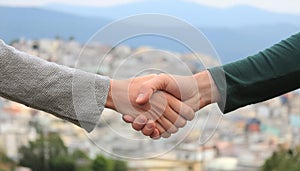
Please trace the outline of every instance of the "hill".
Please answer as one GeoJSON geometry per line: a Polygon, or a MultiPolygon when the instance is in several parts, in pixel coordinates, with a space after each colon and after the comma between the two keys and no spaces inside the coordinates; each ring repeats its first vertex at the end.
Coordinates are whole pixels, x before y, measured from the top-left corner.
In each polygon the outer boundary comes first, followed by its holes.
{"type": "MultiPolygon", "coordinates": [[[[65,39],[72,37],[83,43],[89,39],[94,33],[105,25],[111,22],[111,20],[106,18],[81,16],[67,13],[36,8],[22,8],[0,7],[0,38],[4,40],[8,43],[14,40],[22,37],[28,39],[54,38],[58,36],[65,39]]],[[[239,59],[255,53],[267,47],[296,32],[299,32],[299,26],[293,24],[273,23],[271,24],[245,26],[230,28],[223,26],[216,27],[211,26],[201,27],[200,28],[212,43],[215,47],[221,58],[225,63],[239,59]]],[[[183,52],[180,46],[171,44],[168,41],[164,40],[157,41],[157,39],[149,38],[144,38],[148,40],[140,41],[129,41],[127,42],[129,46],[134,47],[145,45],[152,46],[157,48],[180,52],[183,52]]]]}
{"type": "Polygon", "coordinates": [[[280,24],[286,24],[300,26],[300,15],[296,15],[271,12],[248,6],[236,6],[223,9],[219,9],[205,6],[192,2],[180,0],[146,0],[142,1],[139,1],[132,3],[108,7],[97,7],[75,6],[60,4],[48,4],[42,8],[65,12],[81,16],[107,18],[113,20],[133,15],[145,13],[156,13],[165,14],[178,17],[185,20],[198,27],[213,27],[234,28],[246,26],[250,26],[280,24]]]}
{"type": "Polygon", "coordinates": [[[85,17],[75,16],[70,14],[35,8],[24,8],[4,7],[0,7],[0,37],[5,40],[9,42],[22,37],[30,39],[51,38],[56,37],[60,37],[64,38],[73,37],[77,38],[80,41],[86,41],[97,29],[102,27],[109,22],[108,20],[99,18],[85,17]]]}

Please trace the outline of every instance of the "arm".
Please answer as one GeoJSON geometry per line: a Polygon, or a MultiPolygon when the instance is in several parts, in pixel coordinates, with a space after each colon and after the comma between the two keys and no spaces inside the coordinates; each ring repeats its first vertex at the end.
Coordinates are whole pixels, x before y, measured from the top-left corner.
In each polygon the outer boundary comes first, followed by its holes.
{"type": "Polygon", "coordinates": [[[159,92],[154,95],[151,103],[148,103],[143,106],[136,104],[134,101],[138,93],[138,89],[144,81],[151,79],[152,76],[139,77],[125,80],[111,80],[107,77],[85,72],[80,70],[58,65],[18,51],[11,47],[6,45],[0,39],[0,96],[26,105],[30,107],[48,112],[58,117],[69,121],[83,128],[88,131],[92,131],[99,119],[104,107],[110,108],[123,114],[128,114],[127,119],[137,118],[137,122],[132,123],[133,128],[139,130],[143,129],[144,134],[154,139],[159,138],[162,133],[162,137],[167,137],[174,133],[187,122],[179,114],[180,112],[190,116],[194,115],[191,109],[183,104],[177,99],[165,93],[159,92]],[[152,120],[157,120],[157,126],[152,120]],[[153,129],[156,127],[160,129],[153,129]]]}
{"type": "Polygon", "coordinates": [[[226,113],[247,105],[260,102],[283,94],[296,89],[300,87],[300,81],[299,77],[300,73],[300,33],[299,33],[255,55],[239,61],[222,66],[209,69],[198,73],[192,76],[179,76],[162,74],[144,83],[140,90],[141,98],[137,98],[137,103],[142,104],[148,101],[154,91],[160,90],[165,91],[175,96],[194,109],[195,111],[211,103],[217,102],[221,110],[226,113]]]}
{"type": "Polygon", "coordinates": [[[220,108],[226,113],[247,105],[264,101],[296,89],[300,87],[300,81],[299,77],[300,73],[300,32],[283,41],[253,56],[251,56],[242,60],[219,67],[209,69],[210,73],[216,84],[220,93],[222,101],[219,102],[220,108]],[[226,84],[224,84],[224,80],[220,79],[220,74],[225,74],[226,84]]]}
{"type": "Polygon", "coordinates": [[[109,78],[73,69],[48,62],[36,57],[20,52],[9,46],[5,45],[3,41],[0,40],[0,96],[26,105],[30,107],[48,112],[58,117],[69,121],[83,128],[88,131],[92,130],[99,119],[100,115],[104,108],[106,101],[109,88],[109,78]],[[74,76],[77,79],[76,84],[82,84],[77,86],[83,88],[80,92],[87,92],[91,87],[95,88],[95,92],[98,96],[94,97],[98,107],[92,106],[92,104],[87,103],[91,97],[87,94],[77,94],[73,94],[73,89],[72,85],[74,76]],[[75,111],[73,103],[74,98],[77,102],[79,98],[85,110],[75,111]]]}

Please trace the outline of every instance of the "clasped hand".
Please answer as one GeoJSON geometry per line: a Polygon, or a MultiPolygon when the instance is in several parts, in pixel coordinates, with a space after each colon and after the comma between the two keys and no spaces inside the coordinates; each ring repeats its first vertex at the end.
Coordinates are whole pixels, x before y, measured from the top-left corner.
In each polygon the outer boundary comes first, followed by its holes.
{"type": "Polygon", "coordinates": [[[216,87],[213,82],[208,71],[204,71],[191,76],[182,76],[162,74],[137,77],[125,80],[110,80],[110,88],[107,100],[106,107],[110,108],[117,111],[122,114],[123,120],[128,123],[132,124],[133,129],[140,131],[145,135],[155,139],[162,137],[167,138],[178,131],[178,129],[184,127],[188,121],[190,121],[195,117],[195,112],[207,105],[218,100],[219,96],[216,87]]]}

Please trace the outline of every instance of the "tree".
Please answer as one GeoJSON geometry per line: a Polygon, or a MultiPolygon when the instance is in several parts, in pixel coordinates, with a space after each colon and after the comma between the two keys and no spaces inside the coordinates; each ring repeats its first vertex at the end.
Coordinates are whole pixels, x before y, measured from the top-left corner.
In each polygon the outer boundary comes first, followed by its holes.
{"type": "Polygon", "coordinates": [[[14,170],[14,169],[16,165],[16,163],[11,159],[7,156],[6,155],[4,152],[0,151],[0,171],[7,171],[14,170]]]}
{"type": "Polygon", "coordinates": [[[104,157],[105,156],[99,155],[94,159],[94,160],[92,164],[92,170],[95,171],[113,171],[113,161],[104,157]]]}
{"type": "Polygon", "coordinates": [[[282,148],[272,154],[272,156],[268,159],[266,161],[263,166],[262,165],[261,171],[287,171],[285,170],[294,171],[299,171],[300,169],[300,148],[298,147],[292,150],[286,150],[282,148]]]}
{"type": "Polygon", "coordinates": [[[20,155],[20,165],[23,166],[28,167],[32,169],[32,171],[42,171],[40,170],[47,171],[53,170],[58,171],[67,171],[65,170],[71,171],[75,170],[74,161],[71,159],[69,159],[68,151],[62,140],[58,134],[56,133],[51,133],[47,135],[41,134],[37,140],[29,142],[29,146],[23,146],[19,149],[20,155]]]}
{"type": "Polygon", "coordinates": [[[75,150],[72,154],[71,156],[74,162],[75,162],[75,167],[76,165],[75,170],[78,171],[92,171],[91,165],[91,161],[89,157],[88,157],[86,153],[80,150],[75,150]]]}
{"type": "Polygon", "coordinates": [[[24,166],[32,169],[32,171],[127,171],[127,165],[125,161],[115,160],[109,159],[99,154],[93,161],[86,155],[86,153],[80,150],[76,150],[70,154],[67,148],[60,137],[57,133],[52,133],[44,135],[41,130],[39,138],[34,141],[30,141],[28,146],[23,146],[19,149],[20,155],[20,160],[19,162],[21,166],[24,166]]]}
{"type": "Polygon", "coordinates": [[[43,142],[42,138],[39,138],[39,139],[33,142],[29,142],[29,147],[23,146],[19,149],[19,152],[21,157],[19,163],[22,166],[28,167],[32,169],[34,171],[42,170],[46,170],[46,166],[44,165],[48,165],[45,160],[45,156],[44,149],[42,143],[43,142]]]}
{"type": "Polygon", "coordinates": [[[114,160],[114,162],[113,171],[127,171],[128,170],[127,163],[123,161],[119,160],[114,160]]]}
{"type": "Polygon", "coordinates": [[[64,156],[59,156],[55,158],[50,161],[50,165],[51,171],[75,171],[75,167],[74,160],[71,159],[71,158],[64,156]]]}
{"type": "Polygon", "coordinates": [[[95,171],[126,171],[128,170],[127,163],[123,161],[119,160],[114,160],[103,157],[105,156],[99,155],[94,159],[94,160],[92,164],[92,170],[95,171]]]}

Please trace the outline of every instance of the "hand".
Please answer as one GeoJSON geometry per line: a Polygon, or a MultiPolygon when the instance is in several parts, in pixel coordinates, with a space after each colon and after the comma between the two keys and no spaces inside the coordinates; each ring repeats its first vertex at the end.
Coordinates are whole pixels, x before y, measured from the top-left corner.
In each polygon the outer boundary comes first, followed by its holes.
{"type": "MultiPolygon", "coordinates": [[[[158,75],[154,77],[150,80],[144,82],[139,91],[138,97],[135,102],[141,105],[147,103],[151,97],[157,90],[161,90],[169,93],[181,100],[185,104],[191,107],[195,112],[200,109],[209,104],[219,101],[220,97],[218,90],[209,72],[207,71],[203,71],[191,76],[179,76],[163,74],[158,75]]],[[[188,119],[186,120],[191,120],[194,116],[183,116],[182,117],[188,119]]],[[[132,120],[127,120],[127,122],[135,122],[132,120]]],[[[126,120],[127,116],[122,117],[126,120]]]]}
{"type": "Polygon", "coordinates": [[[210,71],[205,70],[196,74],[192,76],[182,76],[162,74],[158,75],[150,80],[143,83],[140,89],[138,97],[135,101],[139,104],[143,104],[147,102],[151,98],[152,94],[159,90],[167,92],[173,95],[179,99],[184,103],[192,107],[195,112],[209,104],[219,101],[220,97],[218,90],[209,72],[210,71]]]}
{"type": "Polygon", "coordinates": [[[167,138],[173,133],[177,132],[178,128],[183,127],[186,123],[186,118],[182,117],[183,116],[189,117],[194,116],[194,112],[191,108],[184,104],[174,97],[167,93],[158,91],[152,94],[152,97],[146,102],[140,105],[135,102],[142,84],[147,81],[155,77],[155,75],[151,75],[149,76],[139,77],[126,80],[111,80],[110,88],[109,93],[107,100],[106,107],[110,108],[124,114],[123,119],[128,122],[132,123],[132,127],[136,130],[142,130],[143,134],[149,136],[154,139],[159,138],[161,136],[167,138]]]}

